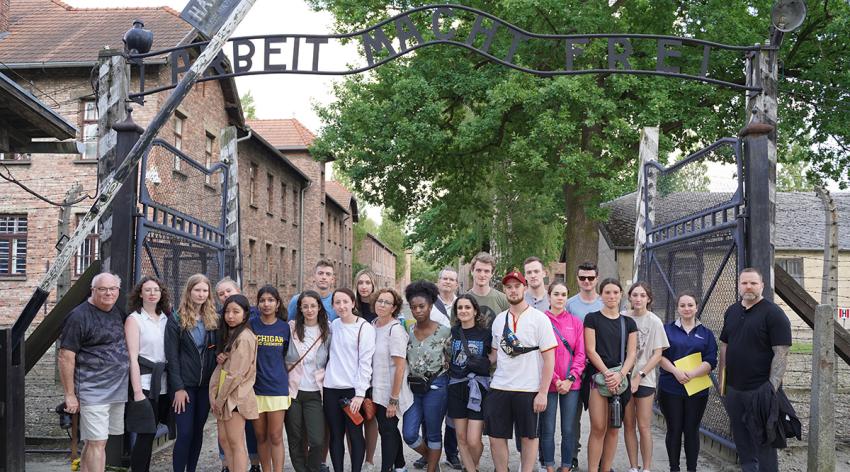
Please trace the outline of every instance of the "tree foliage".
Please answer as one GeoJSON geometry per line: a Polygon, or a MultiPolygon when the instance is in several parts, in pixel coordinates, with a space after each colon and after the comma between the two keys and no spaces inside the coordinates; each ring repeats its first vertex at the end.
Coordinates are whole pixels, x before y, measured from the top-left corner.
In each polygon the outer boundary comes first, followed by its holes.
{"type": "Polygon", "coordinates": [[[247,119],[256,119],[256,107],[254,99],[252,92],[249,90],[239,97],[243,111],[244,117],[247,119]]]}
{"type": "MultiPolygon", "coordinates": [[[[446,45],[423,48],[364,75],[350,77],[335,87],[336,102],[318,110],[326,125],[312,152],[319,156],[335,156],[340,169],[350,177],[356,191],[370,203],[387,207],[399,220],[410,222],[410,243],[421,245],[423,254],[432,262],[445,262],[486,249],[500,255],[501,266],[518,264],[531,253],[547,259],[557,257],[565,241],[569,267],[585,259],[596,259],[596,220],[605,217],[598,204],[634,189],[639,130],[646,125],[661,127],[660,156],[675,150],[685,155],[721,137],[734,136],[744,123],[744,94],[706,84],[667,78],[624,75],[593,75],[546,78],[533,76],[492,63],[471,51],[446,45]]],[[[840,1],[809,2],[809,18],[799,32],[787,35],[781,51],[780,150],[794,143],[806,150],[802,159],[813,164],[814,171],[847,181],[849,126],[845,103],[850,77],[848,62],[848,5],[840,1]]],[[[461,3],[489,12],[525,30],[541,33],[645,33],[692,37],[736,45],[763,43],[768,33],[771,0],[634,1],[580,0],[470,0],[461,3]]],[[[314,7],[331,11],[341,33],[362,29],[425,1],[312,0],[314,7]]],[[[525,41],[517,48],[517,62],[534,65],[563,62],[564,50],[544,41],[525,41]]],[[[708,76],[743,83],[741,54],[718,52],[709,64],[708,76]]],[[[607,68],[606,43],[593,41],[576,63],[576,68],[607,68]]],[[[648,70],[655,67],[655,45],[636,44],[631,66],[648,70]]],[[[701,54],[684,54],[675,62],[683,68],[699,69],[701,54]]],[[[490,49],[494,56],[503,57],[511,42],[497,36],[490,49]]],[[[458,37],[468,34],[470,22],[458,22],[458,37]]],[[[415,20],[425,36],[429,40],[427,20],[415,20]]]]}

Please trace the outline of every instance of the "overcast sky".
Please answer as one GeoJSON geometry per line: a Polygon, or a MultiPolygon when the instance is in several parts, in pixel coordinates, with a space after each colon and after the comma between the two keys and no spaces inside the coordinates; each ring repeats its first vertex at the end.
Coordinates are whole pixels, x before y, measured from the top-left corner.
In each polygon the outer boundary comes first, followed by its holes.
{"type": "MultiPolygon", "coordinates": [[[[256,105],[257,117],[262,119],[285,118],[296,118],[317,133],[321,124],[312,106],[314,102],[325,104],[331,102],[332,83],[340,77],[287,74],[242,77],[236,79],[240,95],[251,90],[256,105]]],[[[256,0],[255,5],[239,26],[234,36],[294,33],[331,34],[333,19],[328,12],[313,12],[303,0],[256,0]]],[[[71,6],[85,8],[146,7],[169,6],[181,12],[188,0],[64,0],[71,6]]],[[[323,64],[343,65],[359,57],[355,49],[329,44],[320,50],[323,64]]]]}

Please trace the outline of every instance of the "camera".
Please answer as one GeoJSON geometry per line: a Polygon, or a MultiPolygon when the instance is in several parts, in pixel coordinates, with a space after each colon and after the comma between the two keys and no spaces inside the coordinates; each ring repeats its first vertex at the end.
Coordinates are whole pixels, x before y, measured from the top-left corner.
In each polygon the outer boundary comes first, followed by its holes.
{"type": "Polygon", "coordinates": [[[65,412],[66,405],[65,401],[64,402],[56,406],[55,411],[59,416],[59,425],[61,429],[65,430],[69,430],[72,425],[72,414],[65,412]]]}

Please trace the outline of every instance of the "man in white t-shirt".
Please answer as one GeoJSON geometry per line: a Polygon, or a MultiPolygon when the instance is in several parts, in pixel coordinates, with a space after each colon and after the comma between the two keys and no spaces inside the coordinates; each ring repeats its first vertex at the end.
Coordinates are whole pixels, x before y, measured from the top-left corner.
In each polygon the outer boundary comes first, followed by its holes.
{"type": "Polygon", "coordinates": [[[557,343],[550,321],[546,315],[528,304],[525,299],[526,280],[518,270],[513,269],[501,280],[510,308],[497,316],[492,324],[493,346],[490,357],[496,368],[492,378],[485,408],[485,431],[490,437],[491,454],[497,472],[508,472],[508,441],[513,435],[515,426],[521,440],[521,472],[533,472],[538,453],[538,439],[539,413],[545,410],[547,403],[547,395],[554,368],[554,349],[557,343]]]}

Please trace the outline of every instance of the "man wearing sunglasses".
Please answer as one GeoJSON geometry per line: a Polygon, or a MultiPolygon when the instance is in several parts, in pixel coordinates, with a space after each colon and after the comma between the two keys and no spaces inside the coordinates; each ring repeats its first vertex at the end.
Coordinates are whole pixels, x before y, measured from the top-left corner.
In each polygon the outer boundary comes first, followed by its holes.
{"type": "MultiPolygon", "coordinates": [[[[587,261],[578,266],[576,275],[579,288],[579,293],[569,299],[565,307],[567,311],[578,318],[583,321],[586,315],[589,313],[602,310],[603,304],[601,298],[597,292],[598,269],[595,263],[587,261]]],[[[576,442],[572,468],[578,470],[578,458],[581,447],[579,439],[581,436],[580,430],[581,426],[582,408],[582,404],[580,401],[578,406],[579,410],[575,417],[575,422],[574,427],[576,442]]]]}
{"type": "Polygon", "coordinates": [[[521,440],[521,472],[532,472],[537,458],[538,448],[539,414],[546,409],[548,391],[554,368],[554,349],[557,343],[549,318],[545,314],[529,305],[525,300],[526,280],[517,269],[513,269],[501,280],[510,309],[498,314],[492,324],[493,348],[489,359],[497,365],[490,384],[491,389],[484,407],[485,433],[489,435],[493,463],[497,472],[508,472],[508,441],[516,431],[521,440]]]}

